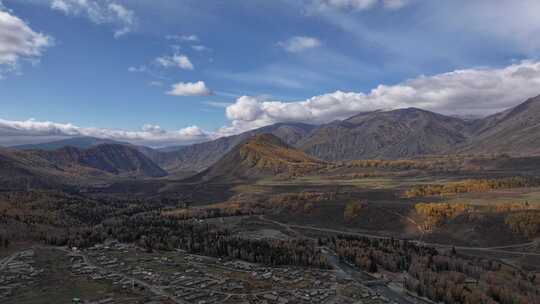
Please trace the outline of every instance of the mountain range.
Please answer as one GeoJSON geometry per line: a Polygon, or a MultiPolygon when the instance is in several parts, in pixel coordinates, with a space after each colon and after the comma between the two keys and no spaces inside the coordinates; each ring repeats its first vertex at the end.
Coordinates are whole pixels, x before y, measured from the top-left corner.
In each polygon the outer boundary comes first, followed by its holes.
{"type": "Polygon", "coordinates": [[[55,188],[65,185],[79,185],[91,182],[100,182],[106,179],[113,179],[117,177],[148,178],[166,177],[167,173],[141,152],[131,146],[118,144],[101,144],[87,149],[82,149],[70,146],[63,147],[56,150],[20,150],[9,148],[0,148],[0,189],[23,189],[27,187],[48,188],[55,188]]]}
{"type": "Polygon", "coordinates": [[[313,125],[302,123],[279,123],[239,134],[189,146],[156,149],[94,138],[74,138],[58,142],[14,147],[21,154],[27,153],[26,157],[38,158],[48,166],[53,166],[65,171],[74,171],[74,168],[104,172],[108,174],[150,177],[173,176],[185,176],[187,171],[196,174],[194,179],[213,180],[227,170],[234,176],[245,178],[266,174],[289,174],[293,171],[289,165],[297,162],[306,164],[310,167],[326,161],[343,161],[359,159],[390,159],[411,158],[427,155],[465,153],[504,153],[519,156],[540,154],[540,95],[503,112],[479,119],[462,119],[415,108],[360,113],[350,118],[321,125],[313,125]]]}
{"type": "Polygon", "coordinates": [[[519,156],[540,154],[540,95],[504,112],[479,119],[463,119],[414,108],[361,113],[350,118],[321,125],[313,125],[298,123],[281,123],[249,131],[235,136],[220,138],[216,140],[184,147],[175,151],[169,151],[154,159],[159,165],[166,169],[202,171],[217,161],[241,142],[255,135],[269,133],[281,139],[289,145],[317,158],[327,161],[342,161],[358,159],[395,159],[416,157],[425,155],[457,153],[504,153],[519,156]]]}
{"type": "Polygon", "coordinates": [[[48,161],[66,171],[80,167],[90,168],[116,175],[123,174],[128,174],[146,177],[162,177],[168,174],[162,169],[137,149],[127,145],[115,144],[101,144],[86,149],[82,149],[70,146],[68,146],[55,150],[50,151],[42,150],[29,151],[26,153],[32,153],[48,161]]]}
{"type": "Polygon", "coordinates": [[[59,149],[66,147],[75,147],[81,149],[86,149],[100,145],[109,144],[117,144],[130,145],[127,143],[120,142],[109,139],[104,139],[92,137],[76,137],[55,141],[36,144],[31,144],[12,146],[11,148],[19,150],[42,150],[51,151],[59,149]]]}

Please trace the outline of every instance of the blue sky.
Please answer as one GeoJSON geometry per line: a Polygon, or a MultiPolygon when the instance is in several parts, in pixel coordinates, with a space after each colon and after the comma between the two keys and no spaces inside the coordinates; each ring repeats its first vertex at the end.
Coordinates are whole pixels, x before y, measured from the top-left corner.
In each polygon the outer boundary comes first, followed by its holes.
{"type": "Polygon", "coordinates": [[[323,123],[353,115],[362,111],[415,106],[448,114],[483,115],[504,109],[539,94],[540,65],[537,60],[540,42],[539,2],[534,0],[513,1],[368,0],[210,1],[174,0],[2,0],[0,11],[0,146],[82,135],[105,137],[154,146],[190,143],[233,134],[280,121],[297,121],[323,123]]]}

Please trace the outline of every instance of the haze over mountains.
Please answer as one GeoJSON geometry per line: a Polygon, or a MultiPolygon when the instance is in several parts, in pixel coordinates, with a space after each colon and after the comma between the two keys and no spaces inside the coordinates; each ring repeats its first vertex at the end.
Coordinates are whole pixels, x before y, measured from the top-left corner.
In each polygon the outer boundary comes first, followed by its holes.
{"type": "Polygon", "coordinates": [[[291,173],[291,164],[297,163],[310,167],[315,166],[323,161],[342,161],[360,159],[389,159],[410,158],[424,155],[458,153],[506,153],[514,155],[538,155],[540,151],[540,95],[504,112],[481,119],[464,119],[447,116],[415,108],[360,113],[347,119],[318,126],[300,123],[280,123],[253,130],[240,134],[211,141],[178,148],[155,149],[93,138],[77,138],[42,144],[14,147],[26,151],[1,150],[3,168],[16,171],[25,176],[36,170],[42,171],[79,172],[96,174],[100,172],[108,174],[144,177],[185,176],[187,172],[201,172],[195,179],[210,180],[229,172],[229,176],[247,178],[268,174],[291,173]]]}

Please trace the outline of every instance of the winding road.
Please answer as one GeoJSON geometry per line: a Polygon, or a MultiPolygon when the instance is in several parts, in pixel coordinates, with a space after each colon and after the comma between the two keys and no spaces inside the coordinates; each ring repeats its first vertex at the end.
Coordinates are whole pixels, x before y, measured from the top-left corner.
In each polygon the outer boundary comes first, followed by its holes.
{"type": "MultiPolygon", "coordinates": [[[[509,254],[536,256],[540,256],[540,253],[519,251],[503,250],[506,249],[518,248],[539,245],[539,241],[537,240],[530,242],[520,244],[492,247],[479,247],[457,246],[449,245],[445,244],[431,243],[424,242],[420,240],[409,240],[409,241],[428,246],[439,248],[451,249],[452,248],[459,250],[484,251],[489,252],[509,254]]],[[[263,216],[258,216],[261,220],[278,225],[289,230],[300,229],[331,233],[379,239],[389,239],[392,238],[373,234],[340,230],[334,229],[300,225],[284,223],[268,219],[263,216]]]]}

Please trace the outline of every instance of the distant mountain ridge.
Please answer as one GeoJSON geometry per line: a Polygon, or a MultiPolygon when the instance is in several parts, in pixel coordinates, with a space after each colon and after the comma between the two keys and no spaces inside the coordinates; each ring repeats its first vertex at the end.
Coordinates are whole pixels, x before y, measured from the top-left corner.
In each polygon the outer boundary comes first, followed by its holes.
{"type": "Polygon", "coordinates": [[[473,119],[448,116],[416,108],[412,108],[384,111],[364,112],[344,120],[318,126],[292,123],[280,123],[233,136],[185,147],[178,151],[168,152],[172,159],[177,159],[184,170],[190,169],[199,171],[213,164],[244,139],[257,134],[271,133],[296,148],[318,158],[329,161],[340,161],[358,159],[391,159],[408,158],[434,154],[463,153],[505,153],[518,156],[533,155],[540,155],[540,95],[504,112],[480,119],[473,119]]]}
{"type": "Polygon", "coordinates": [[[67,181],[57,167],[43,159],[22,151],[13,150],[4,148],[0,148],[0,190],[8,189],[11,190],[25,190],[32,187],[43,188],[50,188],[57,187],[67,181]]]}
{"type": "Polygon", "coordinates": [[[27,188],[47,188],[56,189],[70,186],[102,181],[118,177],[152,178],[166,176],[167,172],[158,166],[142,153],[132,147],[116,144],[104,144],[86,149],[81,149],[67,146],[57,150],[48,151],[44,150],[19,150],[8,148],[0,148],[0,189],[23,190],[27,188]]]}
{"type": "Polygon", "coordinates": [[[297,144],[298,148],[309,154],[326,160],[335,161],[374,158],[386,158],[391,159],[412,157],[420,155],[433,154],[448,150],[465,142],[468,137],[468,123],[460,119],[446,116],[415,108],[409,108],[390,111],[378,111],[359,114],[348,119],[320,126],[297,144]]]}
{"type": "Polygon", "coordinates": [[[11,147],[12,149],[25,150],[42,150],[51,151],[60,149],[68,146],[77,148],[82,149],[87,149],[96,146],[104,144],[119,144],[130,145],[129,143],[125,143],[112,140],[108,139],[104,139],[92,137],[74,137],[71,138],[55,141],[43,143],[35,144],[20,145],[11,147]]]}
{"type": "MultiPolygon", "coordinates": [[[[505,153],[518,156],[540,155],[540,95],[508,110],[480,119],[453,117],[415,108],[411,108],[388,111],[376,111],[360,113],[344,120],[321,125],[312,125],[301,123],[279,123],[239,134],[210,141],[186,146],[155,149],[119,143],[134,148],[172,175],[193,171],[200,172],[210,167],[244,141],[254,136],[262,134],[272,134],[287,144],[319,159],[330,161],[341,161],[359,159],[390,159],[409,158],[434,154],[463,153],[505,153]]],[[[64,144],[77,144],[81,146],[94,146],[98,139],[89,139],[52,143],[55,147],[64,144]]],[[[43,148],[44,144],[32,146],[43,148]]]]}
{"type": "MultiPolygon", "coordinates": [[[[158,177],[167,175],[167,172],[154,163],[152,159],[157,159],[164,153],[157,150],[143,146],[136,146],[129,143],[116,141],[108,139],[103,139],[92,137],[75,137],[66,139],[44,143],[13,146],[9,148],[19,150],[30,151],[53,161],[63,163],[68,161],[77,162],[82,162],[82,165],[91,167],[96,166],[96,169],[108,172],[114,174],[118,174],[124,172],[141,170],[143,176],[158,177]],[[135,162],[130,164],[118,157],[108,157],[103,154],[96,154],[97,158],[92,160],[92,154],[95,154],[100,146],[109,147],[113,147],[120,152],[129,152],[127,156],[131,156],[135,162]],[[145,155],[145,159],[133,151],[135,150],[145,155]],[[113,163],[115,161],[121,161],[117,164],[113,163]],[[125,149],[120,147],[127,147],[130,149],[125,149]],[[137,162],[141,166],[138,168],[137,162]]],[[[105,153],[108,151],[100,151],[105,153]]]]}
{"type": "Polygon", "coordinates": [[[540,155],[540,96],[537,97],[532,98],[521,104],[504,112],[489,116],[475,125],[475,135],[463,150],[471,153],[494,152],[492,151],[517,155],[540,155]]]}
{"type": "Polygon", "coordinates": [[[41,157],[62,168],[71,167],[75,165],[92,168],[113,174],[126,174],[137,175],[147,177],[162,177],[167,175],[166,171],[162,169],[149,158],[135,148],[126,145],[118,144],[102,144],[85,149],[81,149],[69,146],[54,151],[36,150],[31,152],[41,157]]]}

